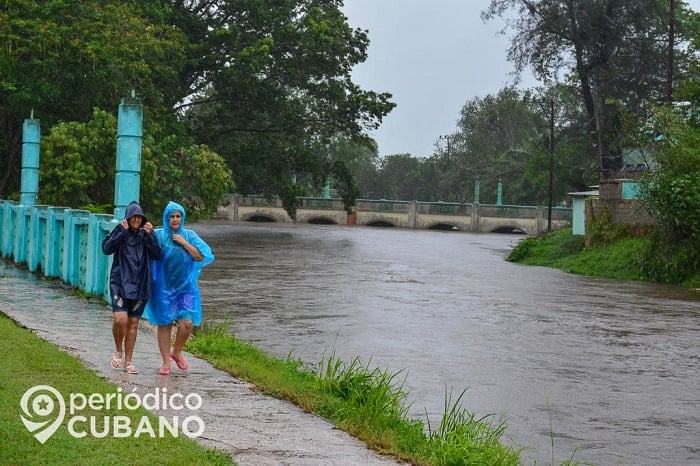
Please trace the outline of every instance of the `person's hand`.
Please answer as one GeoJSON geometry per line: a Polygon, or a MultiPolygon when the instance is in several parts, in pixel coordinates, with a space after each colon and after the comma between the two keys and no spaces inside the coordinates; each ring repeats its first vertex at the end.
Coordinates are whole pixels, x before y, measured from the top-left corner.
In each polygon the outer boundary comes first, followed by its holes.
{"type": "Polygon", "coordinates": [[[124,219],[120,222],[120,224],[126,231],[129,227],[128,220],[124,219]]]}
{"type": "Polygon", "coordinates": [[[172,240],[177,244],[184,246],[187,243],[185,239],[179,234],[174,233],[172,236],[172,240]]]}
{"type": "Polygon", "coordinates": [[[153,226],[151,222],[146,222],[143,227],[145,233],[147,234],[151,234],[153,231],[153,226]]]}

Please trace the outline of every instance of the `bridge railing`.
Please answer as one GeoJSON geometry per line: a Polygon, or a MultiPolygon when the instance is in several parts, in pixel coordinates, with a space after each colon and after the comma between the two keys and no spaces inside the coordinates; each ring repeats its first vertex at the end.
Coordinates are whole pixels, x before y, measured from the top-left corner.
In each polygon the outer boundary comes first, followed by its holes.
{"type": "MultiPolygon", "coordinates": [[[[341,199],[334,198],[300,197],[300,209],[319,210],[344,210],[344,206],[341,199]]],[[[282,208],[282,201],[276,197],[269,199],[261,195],[250,195],[248,196],[235,196],[235,201],[238,206],[255,207],[271,207],[282,208]]]]}
{"type": "Polygon", "coordinates": [[[387,200],[383,199],[377,200],[359,199],[356,202],[356,207],[358,211],[385,212],[405,213],[409,211],[411,203],[410,201],[387,200]]]}
{"type": "Polygon", "coordinates": [[[338,199],[321,198],[309,197],[303,197],[299,199],[301,203],[300,207],[301,209],[316,210],[344,210],[344,205],[342,200],[338,199]]]}
{"type": "Polygon", "coordinates": [[[441,201],[435,202],[424,202],[418,201],[416,204],[416,210],[417,214],[440,215],[471,216],[473,206],[471,204],[442,202],[441,201]]]}
{"type": "Polygon", "coordinates": [[[499,205],[487,205],[483,204],[479,206],[481,216],[486,217],[497,217],[520,218],[534,218],[538,207],[532,206],[499,205]]]}
{"type": "MultiPolygon", "coordinates": [[[[522,218],[535,218],[537,214],[537,209],[543,209],[535,206],[499,205],[482,205],[479,206],[481,216],[486,217],[522,218]]],[[[572,210],[569,208],[556,206],[558,207],[552,207],[552,220],[571,220],[572,216],[572,210]]],[[[547,210],[546,206],[544,209],[547,210]]]]}

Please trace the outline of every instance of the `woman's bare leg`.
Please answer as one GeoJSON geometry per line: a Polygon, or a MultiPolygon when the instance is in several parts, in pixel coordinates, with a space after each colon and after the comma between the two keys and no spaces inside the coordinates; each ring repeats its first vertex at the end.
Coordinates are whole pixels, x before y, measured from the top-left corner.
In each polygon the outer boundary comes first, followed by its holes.
{"type": "Polygon", "coordinates": [[[170,368],[170,344],[171,338],[172,324],[167,325],[158,326],[158,343],[159,349],[163,362],[162,367],[166,367],[170,368]]]}

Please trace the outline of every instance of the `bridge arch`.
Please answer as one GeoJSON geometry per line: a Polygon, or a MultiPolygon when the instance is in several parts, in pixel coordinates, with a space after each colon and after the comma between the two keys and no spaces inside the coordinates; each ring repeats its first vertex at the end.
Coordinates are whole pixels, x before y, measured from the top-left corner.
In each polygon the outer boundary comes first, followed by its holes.
{"type": "Polygon", "coordinates": [[[275,216],[257,213],[253,213],[243,217],[241,220],[248,222],[278,222],[279,220],[274,217],[275,216]]]}
{"type": "Polygon", "coordinates": [[[444,222],[438,222],[428,226],[428,229],[432,230],[453,231],[458,231],[462,229],[458,226],[450,223],[444,222]]]}
{"type": "Polygon", "coordinates": [[[500,225],[490,230],[490,233],[511,234],[528,234],[528,232],[516,225],[500,225]]]}
{"type": "Polygon", "coordinates": [[[377,227],[396,227],[396,225],[390,222],[383,220],[377,220],[375,221],[371,221],[366,223],[366,226],[377,227]]]}
{"type": "Polygon", "coordinates": [[[338,222],[332,218],[324,216],[316,216],[318,217],[313,217],[307,220],[306,223],[310,224],[323,225],[334,225],[338,224],[338,222]]]}

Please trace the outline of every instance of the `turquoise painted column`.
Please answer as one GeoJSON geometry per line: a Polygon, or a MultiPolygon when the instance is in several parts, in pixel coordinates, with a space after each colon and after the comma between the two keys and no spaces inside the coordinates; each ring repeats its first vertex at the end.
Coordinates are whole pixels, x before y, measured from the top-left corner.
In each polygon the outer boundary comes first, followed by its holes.
{"type": "Polygon", "coordinates": [[[500,178],[499,178],[498,182],[497,193],[497,205],[502,205],[502,182],[500,178]]]}
{"type": "Polygon", "coordinates": [[[474,195],[474,204],[479,204],[480,202],[480,182],[478,178],[477,178],[475,182],[474,195]]]}
{"type": "Polygon", "coordinates": [[[330,180],[327,179],[324,188],[324,193],[323,197],[326,199],[330,199],[330,180]]]}
{"type": "Polygon", "coordinates": [[[109,257],[102,253],[101,246],[102,242],[114,225],[109,223],[112,217],[108,215],[100,214],[90,214],[88,222],[88,237],[87,241],[88,255],[86,274],[85,292],[100,295],[104,295],[105,277],[108,272],[107,264],[109,257]],[[107,223],[109,226],[107,230],[102,228],[102,223],[107,223]]]}
{"type": "Polygon", "coordinates": [[[47,206],[35,206],[31,209],[30,216],[28,241],[27,260],[27,267],[32,272],[36,272],[41,265],[42,270],[46,264],[42,264],[43,256],[43,251],[45,240],[46,220],[47,206]]]}
{"type": "Polygon", "coordinates": [[[3,211],[2,228],[0,242],[0,248],[2,256],[6,258],[12,256],[14,249],[15,226],[16,222],[15,213],[15,203],[11,201],[3,201],[3,211]]]}
{"type": "Polygon", "coordinates": [[[46,259],[46,263],[44,267],[44,274],[48,277],[61,277],[61,264],[62,260],[61,255],[63,241],[62,236],[63,213],[66,208],[60,207],[50,207],[47,209],[46,232],[46,239],[44,255],[46,259]]]}
{"type": "Polygon", "coordinates": [[[21,176],[21,191],[20,204],[25,205],[35,205],[37,201],[37,197],[39,182],[39,155],[40,127],[39,120],[31,118],[25,120],[23,126],[22,165],[21,176]]]}
{"type": "Polygon", "coordinates": [[[130,98],[123,98],[119,107],[117,135],[117,151],[114,201],[115,207],[113,216],[115,221],[123,219],[127,205],[132,201],[139,201],[140,189],[140,178],[143,118],[143,107],[140,100],[134,96],[134,91],[130,98]]]}
{"type": "Polygon", "coordinates": [[[31,206],[27,206],[20,204],[14,207],[15,217],[15,225],[14,240],[13,259],[16,264],[22,264],[26,263],[27,257],[29,230],[30,222],[31,206]]]}

